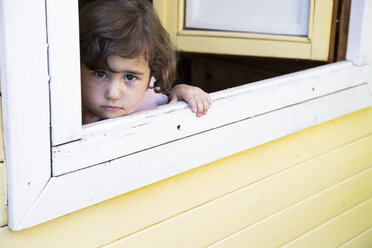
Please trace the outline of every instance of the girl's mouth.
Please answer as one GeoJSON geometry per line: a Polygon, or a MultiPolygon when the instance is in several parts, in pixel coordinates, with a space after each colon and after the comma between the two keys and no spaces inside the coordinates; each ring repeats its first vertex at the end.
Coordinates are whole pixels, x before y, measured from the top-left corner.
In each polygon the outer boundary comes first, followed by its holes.
{"type": "Polygon", "coordinates": [[[109,111],[114,112],[122,110],[122,108],[121,107],[113,106],[101,106],[107,111],[109,111]]]}

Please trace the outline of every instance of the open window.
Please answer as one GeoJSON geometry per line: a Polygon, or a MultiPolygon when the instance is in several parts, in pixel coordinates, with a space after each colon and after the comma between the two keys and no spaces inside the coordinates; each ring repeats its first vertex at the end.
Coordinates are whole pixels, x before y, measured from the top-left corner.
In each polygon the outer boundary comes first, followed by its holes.
{"type": "MultiPolygon", "coordinates": [[[[1,19],[0,33],[1,49],[1,76],[3,100],[5,155],[7,170],[9,209],[9,227],[13,230],[21,230],[97,203],[135,189],[303,129],[372,105],[371,83],[370,48],[366,45],[371,43],[371,3],[367,1],[353,1],[347,61],[340,62],[211,93],[213,105],[207,116],[196,118],[185,103],[178,103],[136,113],[128,116],[81,126],[78,21],[78,4],[76,0],[57,1],[49,0],[25,1],[21,6],[10,0],[3,0],[0,5],[1,19]]],[[[178,5],[184,1],[164,1],[153,1],[158,6],[178,5]]],[[[315,5],[315,1],[310,1],[310,16],[315,5]]],[[[194,38],[188,33],[183,44],[194,38]]]]}
{"type": "Polygon", "coordinates": [[[160,0],[154,0],[155,5],[164,24],[172,35],[179,50],[189,52],[195,52],[242,55],[321,60],[327,60],[333,7],[333,0],[324,1],[306,0],[293,1],[288,0],[272,2],[268,0],[258,1],[249,0],[219,1],[205,0],[207,1],[189,0],[166,1],[160,0]]]}

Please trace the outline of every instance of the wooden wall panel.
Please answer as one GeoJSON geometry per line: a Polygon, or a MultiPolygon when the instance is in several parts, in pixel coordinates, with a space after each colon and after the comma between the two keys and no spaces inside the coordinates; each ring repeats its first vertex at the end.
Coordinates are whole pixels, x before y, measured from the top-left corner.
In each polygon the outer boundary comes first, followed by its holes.
{"type": "MultiPolygon", "coordinates": [[[[350,240],[339,247],[340,248],[370,248],[370,247],[372,243],[372,227],[371,227],[365,231],[354,237],[350,240]]],[[[371,213],[370,211],[369,215],[371,213]]]]}
{"type": "MultiPolygon", "coordinates": [[[[243,245],[247,247],[278,247],[284,245],[290,240],[299,236],[304,232],[315,228],[331,218],[348,210],[348,207],[359,204],[367,199],[371,198],[372,194],[368,189],[372,187],[371,181],[372,177],[372,169],[370,169],[338,184],[288,208],[256,224],[243,230],[236,234],[210,247],[242,247],[243,245]]],[[[311,240],[301,245],[293,247],[336,247],[323,244],[321,240],[318,244],[323,245],[312,245],[311,240]]],[[[348,240],[349,233],[337,235],[337,230],[333,230],[330,234],[329,240],[332,236],[336,236],[338,240],[348,240]]],[[[367,209],[362,211],[366,215],[371,208],[370,200],[367,209]]],[[[365,229],[366,222],[359,225],[365,229]]],[[[348,232],[354,233],[353,229],[348,232]]]]}
{"type": "Polygon", "coordinates": [[[372,163],[369,159],[372,155],[372,135],[366,138],[350,144],[262,180],[179,215],[122,240],[109,247],[203,247],[233,233],[239,232],[215,247],[238,247],[243,244],[249,247],[270,247],[284,244],[292,239],[353,206],[372,197],[372,192],[368,189],[372,188],[372,163]],[[339,183],[337,182],[351,176],[352,177],[339,183]],[[366,170],[355,176],[352,176],[362,170],[366,170]],[[265,238],[269,233],[270,239],[265,238]]]}
{"type": "Polygon", "coordinates": [[[4,161],[4,146],[3,129],[2,112],[2,101],[1,92],[0,94],[0,162],[4,161]]]}
{"type": "Polygon", "coordinates": [[[370,199],[356,206],[337,217],[332,219],[286,245],[283,247],[300,248],[325,247],[338,247],[350,239],[351,239],[371,226],[372,222],[372,197],[370,199]]]}
{"type": "Polygon", "coordinates": [[[8,223],[7,208],[7,197],[6,176],[6,172],[4,160],[4,145],[3,134],[2,113],[2,102],[1,91],[0,93],[0,227],[4,226],[8,223]]]}
{"type": "Polygon", "coordinates": [[[186,211],[190,211],[217,199],[257,181],[296,165],[320,156],[339,147],[372,134],[372,108],[368,108],[332,121],[319,125],[258,147],[195,169],[112,199],[107,201],[20,232],[13,232],[6,228],[0,228],[0,247],[96,247],[106,245],[122,238],[139,235],[139,231],[147,229],[181,214],[186,211]]]}
{"type": "Polygon", "coordinates": [[[7,210],[7,195],[6,178],[6,174],[5,165],[2,161],[0,164],[0,227],[3,226],[7,225],[8,221],[7,210]]]}

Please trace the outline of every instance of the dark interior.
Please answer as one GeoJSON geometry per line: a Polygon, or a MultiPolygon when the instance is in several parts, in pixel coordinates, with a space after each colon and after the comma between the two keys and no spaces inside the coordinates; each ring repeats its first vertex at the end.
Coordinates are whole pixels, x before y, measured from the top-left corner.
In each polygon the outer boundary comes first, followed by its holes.
{"type": "Polygon", "coordinates": [[[270,58],[239,56],[217,55],[208,54],[186,53],[179,53],[179,70],[178,74],[179,78],[178,82],[186,83],[197,86],[209,93],[253,82],[286,74],[326,64],[325,62],[303,60],[285,59],[270,58]]]}

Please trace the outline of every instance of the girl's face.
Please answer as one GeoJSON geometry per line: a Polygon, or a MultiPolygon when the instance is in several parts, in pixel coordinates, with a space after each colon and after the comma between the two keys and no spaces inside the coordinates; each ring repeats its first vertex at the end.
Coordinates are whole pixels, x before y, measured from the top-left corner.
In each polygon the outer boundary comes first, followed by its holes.
{"type": "Polygon", "coordinates": [[[139,107],[149,84],[150,78],[150,69],[147,62],[143,56],[133,59],[129,59],[114,55],[110,55],[107,60],[110,71],[103,70],[91,71],[83,65],[81,67],[82,104],[83,106],[83,124],[85,124],[104,119],[119,117],[132,113],[139,107]]]}

